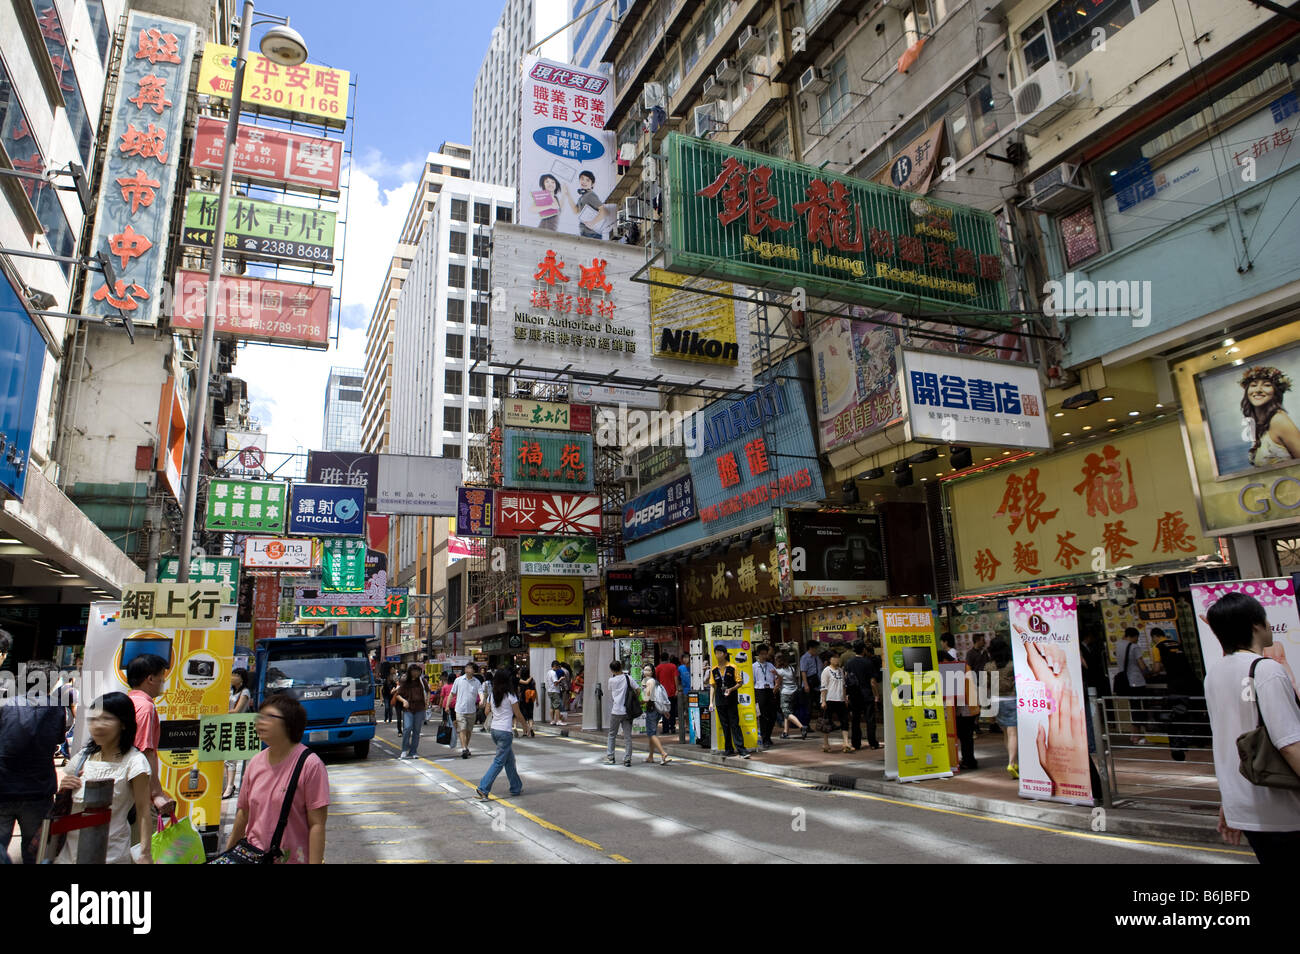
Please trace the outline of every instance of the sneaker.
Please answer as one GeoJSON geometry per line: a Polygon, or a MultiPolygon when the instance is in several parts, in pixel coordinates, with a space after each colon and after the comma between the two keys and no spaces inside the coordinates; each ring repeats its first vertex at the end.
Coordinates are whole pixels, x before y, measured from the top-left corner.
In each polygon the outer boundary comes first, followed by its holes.
{"type": "Polygon", "coordinates": [[[725,751],[721,754],[723,758],[736,757],[737,753],[734,751],[725,751]]]}
{"type": "Polygon", "coordinates": [[[746,750],[740,753],[740,757],[743,759],[750,759],[754,752],[746,750]]]}
{"type": "Polygon", "coordinates": [[[624,759],[623,765],[626,767],[631,767],[632,763],[633,762],[629,759],[625,760],[624,759]]]}
{"type": "Polygon", "coordinates": [[[614,765],[616,760],[613,756],[611,756],[604,759],[602,763],[609,765],[614,765]]]}
{"type": "Polygon", "coordinates": [[[471,754],[468,748],[462,750],[462,756],[461,754],[462,759],[469,759],[471,754]]]}

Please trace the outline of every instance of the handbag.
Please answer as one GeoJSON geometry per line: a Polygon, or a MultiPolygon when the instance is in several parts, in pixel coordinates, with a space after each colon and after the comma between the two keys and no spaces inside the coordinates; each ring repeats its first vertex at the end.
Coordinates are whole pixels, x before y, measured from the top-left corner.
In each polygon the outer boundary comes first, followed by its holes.
{"type": "Polygon", "coordinates": [[[306,749],[301,754],[295,766],[283,800],[279,817],[271,842],[266,850],[258,849],[245,836],[237,844],[216,856],[210,863],[215,864],[275,864],[282,856],[280,845],[286,827],[302,769],[311,751],[306,749]]]}
{"type": "Polygon", "coordinates": [[[436,733],[436,744],[451,746],[453,739],[453,731],[452,726],[448,723],[444,720],[439,726],[436,733]]]}
{"type": "MultiPolygon", "coordinates": [[[[1120,664],[1120,670],[1114,677],[1113,682],[1115,696],[1122,696],[1131,694],[1131,687],[1127,675],[1127,652],[1120,664]]],[[[1131,644],[1125,642],[1125,646],[1131,651],[1131,644]]]]}
{"type": "Polygon", "coordinates": [[[1237,737],[1237,747],[1240,759],[1239,772],[1251,783],[1260,786],[1287,789],[1300,789],[1300,778],[1273,744],[1263,720],[1258,698],[1258,692],[1253,688],[1256,666],[1263,660],[1263,656],[1252,663],[1249,671],[1257,714],[1257,727],[1237,737]]]}
{"type": "Polygon", "coordinates": [[[201,837],[189,817],[178,819],[173,816],[171,824],[164,826],[163,819],[160,814],[157,824],[157,831],[151,836],[151,855],[154,864],[204,864],[206,859],[201,837]]]}

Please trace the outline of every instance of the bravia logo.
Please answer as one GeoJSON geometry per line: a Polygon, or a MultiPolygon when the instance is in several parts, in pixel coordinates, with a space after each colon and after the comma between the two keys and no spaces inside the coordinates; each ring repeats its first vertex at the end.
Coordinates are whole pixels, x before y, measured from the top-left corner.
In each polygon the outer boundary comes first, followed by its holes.
{"type": "Polygon", "coordinates": [[[669,328],[665,327],[661,332],[659,346],[659,353],[669,353],[686,360],[720,363],[737,364],[739,359],[739,346],[737,342],[705,337],[695,331],[669,328]]]}
{"type": "Polygon", "coordinates": [[[58,891],[51,894],[50,924],[58,926],[130,926],[135,934],[148,934],[151,930],[151,891],[82,891],[75,882],[68,891],[58,891]]]}

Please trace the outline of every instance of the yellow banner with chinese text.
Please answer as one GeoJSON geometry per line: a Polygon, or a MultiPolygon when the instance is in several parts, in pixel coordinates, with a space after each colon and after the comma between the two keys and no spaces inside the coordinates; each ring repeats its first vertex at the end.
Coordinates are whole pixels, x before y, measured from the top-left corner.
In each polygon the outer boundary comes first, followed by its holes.
{"type": "MultiPolygon", "coordinates": [[[[250,53],[244,79],[242,101],[245,109],[314,117],[331,126],[342,127],[346,124],[350,73],[346,71],[308,63],[295,66],[282,66],[257,53],[250,53]]],[[[229,99],[234,86],[236,48],[209,42],[204,46],[197,93],[229,99]]]]}
{"type": "Polygon", "coordinates": [[[1185,460],[1178,422],[1172,420],[1156,427],[1092,442],[1080,448],[1000,468],[990,474],[954,483],[949,487],[962,592],[1140,566],[1189,560],[1218,552],[1214,541],[1201,536],[1194,493],[1185,460]]]}

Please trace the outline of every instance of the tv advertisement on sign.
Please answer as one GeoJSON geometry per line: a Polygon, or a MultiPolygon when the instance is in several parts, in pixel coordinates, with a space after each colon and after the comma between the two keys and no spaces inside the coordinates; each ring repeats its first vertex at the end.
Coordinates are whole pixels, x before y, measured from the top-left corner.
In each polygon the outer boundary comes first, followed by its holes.
{"type": "Polygon", "coordinates": [[[606,586],[608,601],[607,625],[614,630],[677,625],[678,619],[676,571],[612,570],[606,573],[606,586]]]}

